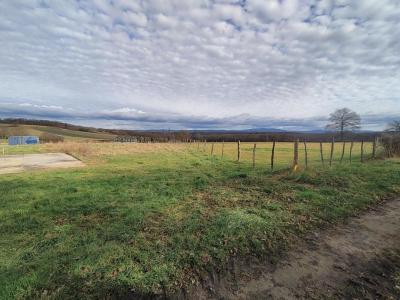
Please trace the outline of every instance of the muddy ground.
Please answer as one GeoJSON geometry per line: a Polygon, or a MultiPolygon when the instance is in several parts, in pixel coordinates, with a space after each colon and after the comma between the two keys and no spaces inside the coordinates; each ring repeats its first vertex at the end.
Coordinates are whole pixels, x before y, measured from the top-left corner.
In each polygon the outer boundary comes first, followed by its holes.
{"type": "Polygon", "coordinates": [[[396,286],[393,277],[395,272],[400,270],[400,198],[382,204],[358,217],[352,219],[345,223],[330,229],[311,234],[305,239],[299,242],[288,255],[275,265],[263,263],[255,260],[251,262],[235,262],[230,272],[221,276],[214,274],[199,287],[183,297],[193,299],[400,299],[400,287],[396,286]]]}

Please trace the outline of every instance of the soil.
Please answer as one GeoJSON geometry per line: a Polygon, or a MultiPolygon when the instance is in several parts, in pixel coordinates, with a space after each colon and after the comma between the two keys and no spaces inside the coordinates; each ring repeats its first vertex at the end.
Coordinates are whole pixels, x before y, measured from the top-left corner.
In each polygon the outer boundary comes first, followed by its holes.
{"type": "Polygon", "coordinates": [[[203,299],[400,299],[400,287],[396,286],[393,277],[395,272],[400,272],[400,198],[382,204],[378,207],[333,228],[312,234],[297,244],[287,255],[276,264],[268,264],[255,260],[251,262],[234,262],[230,271],[223,275],[213,274],[200,286],[189,293],[176,298],[203,299]]]}
{"type": "Polygon", "coordinates": [[[17,173],[35,169],[63,168],[80,167],[85,166],[85,164],[73,157],[69,155],[62,153],[48,153],[46,154],[35,154],[13,155],[0,156],[0,175],[2,174],[17,173]]]}

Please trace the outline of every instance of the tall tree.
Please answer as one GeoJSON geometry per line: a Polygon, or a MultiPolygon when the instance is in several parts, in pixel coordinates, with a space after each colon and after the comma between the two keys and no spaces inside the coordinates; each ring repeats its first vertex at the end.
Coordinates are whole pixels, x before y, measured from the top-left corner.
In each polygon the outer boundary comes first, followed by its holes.
{"type": "Polygon", "coordinates": [[[189,141],[190,137],[191,137],[189,132],[186,130],[182,130],[174,133],[176,139],[180,141],[185,142],[189,141]]]}
{"type": "Polygon", "coordinates": [[[347,108],[341,108],[343,109],[339,109],[334,112],[330,114],[329,119],[330,123],[326,126],[326,128],[332,130],[339,131],[340,133],[341,140],[343,140],[344,134],[345,131],[349,131],[354,130],[360,128],[361,120],[360,116],[355,112],[347,108]]]}
{"type": "Polygon", "coordinates": [[[386,131],[394,133],[400,133],[400,121],[395,121],[391,122],[388,126],[388,127],[386,131]]]}

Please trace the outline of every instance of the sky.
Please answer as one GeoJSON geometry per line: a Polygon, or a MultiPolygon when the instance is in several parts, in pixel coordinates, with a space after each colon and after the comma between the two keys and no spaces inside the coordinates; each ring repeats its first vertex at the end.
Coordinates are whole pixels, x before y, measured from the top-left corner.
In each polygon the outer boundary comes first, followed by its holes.
{"type": "Polygon", "coordinates": [[[400,117],[400,0],[48,0],[1,0],[0,5],[0,118],[17,117],[60,120],[78,124],[109,128],[144,129],[220,129],[275,128],[291,130],[306,130],[322,128],[326,125],[328,115],[336,109],[347,107],[361,114],[363,129],[374,130],[384,129],[387,123],[400,117]]]}

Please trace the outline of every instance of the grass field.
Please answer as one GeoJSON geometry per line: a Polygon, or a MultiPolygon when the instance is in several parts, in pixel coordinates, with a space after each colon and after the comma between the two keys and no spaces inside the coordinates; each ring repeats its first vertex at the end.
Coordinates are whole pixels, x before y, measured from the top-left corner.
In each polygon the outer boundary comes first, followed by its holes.
{"type": "Polygon", "coordinates": [[[278,171],[272,172],[266,167],[268,144],[260,144],[257,168],[251,167],[250,144],[243,144],[243,162],[234,162],[234,145],[226,145],[226,158],[210,157],[208,152],[197,151],[196,145],[174,144],[119,144],[66,143],[23,148],[27,151],[66,151],[82,159],[88,164],[87,168],[72,170],[40,171],[30,173],[0,176],[0,299],[67,298],[114,298],[132,293],[137,294],[170,293],[195,283],[210,270],[223,270],[231,257],[244,257],[251,255],[275,261],[290,244],[293,237],[302,235],[313,228],[343,219],[370,205],[400,192],[400,160],[377,160],[362,164],[355,160],[352,165],[335,163],[332,168],[319,166],[316,146],[311,146],[315,165],[307,170],[293,173],[283,168],[291,163],[292,145],[282,143],[277,146],[278,171]]]}
{"type": "MultiPolygon", "coordinates": [[[[3,152],[7,154],[41,153],[52,152],[62,152],[70,154],[82,159],[88,159],[104,157],[108,155],[128,154],[138,152],[152,152],[160,149],[167,150],[172,148],[179,149],[185,149],[189,151],[211,157],[211,151],[213,147],[213,159],[222,159],[222,143],[214,143],[172,144],[147,144],[111,143],[86,143],[69,141],[64,143],[52,143],[35,146],[14,146],[0,145],[0,156],[3,152]]],[[[294,144],[286,142],[277,142],[275,150],[275,159],[274,168],[278,170],[290,167],[293,163],[294,144]]],[[[271,161],[272,143],[264,142],[259,142],[256,147],[256,167],[268,169],[271,161]]],[[[321,166],[320,143],[307,143],[308,161],[308,166],[321,166]]],[[[241,164],[252,164],[252,160],[254,143],[241,143],[241,164]]],[[[224,143],[224,153],[223,160],[237,161],[237,143],[224,143]]],[[[335,143],[333,155],[333,164],[339,164],[341,160],[343,148],[343,143],[335,143]]],[[[352,162],[359,162],[361,154],[361,143],[356,142],[353,146],[352,155],[352,162]]],[[[324,163],[329,166],[331,147],[331,143],[323,143],[323,149],[324,163]]],[[[364,160],[372,159],[372,143],[364,143],[364,160]]],[[[299,145],[299,165],[305,167],[305,155],[304,146],[301,142],[299,145]]],[[[350,143],[346,143],[342,164],[350,163],[350,143]]],[[[381,150],[378,146],[377,153],[381,150]]]]}
{"type": "MultiPolygon", "coordinates": [[[[222,157],[222,148],[224,148],[224,158],[230,160],[237,160],[237,143],[224,143],[224,147],[221,143],[215,143],[213,148],[212,143],[201,143],[190,145],[191,149],[198,150],[204,153],[211,155],[212,148],[215,157],[222,157]]],[[[275,150],[275,167],[278,169],[287,168],[293,164],[294,143],[284,142],[277,142],[275,150]]],[[[268,142],[258,142],[256,145],[256,165],[266,167],[270,165],[272,149],[272,143],[268,142]]],[[[320,147],[320,143],[307,143],[308,163],[311,166],[321,165],[320,147]]],[[[254,143],[242,143],[240,147],[241,151],[241,161],[244,163],[252,163],[254,143]]],[[[334,143],[333,162],[338,164],[342,158],[343,143],[334,143]]],[[[353,145],[352,156],[353,161],[360,161],[361,151],[361,143],[356,141],[353,145]]],[[[325,163],[329,164],[331,148],[331,143],[323,143],[323,154],[325,163]]],[[[303,143],[299,143],[299,164],[305,166],[305,149],[303,143]]],[[[365,159],[371,158],[372,154],[372,143],[364,143],[364,151],[365,159]]],[[[346,143],[343,159],[343,163],[349,163],[350,155],[350,143],[346,143]]]]}

